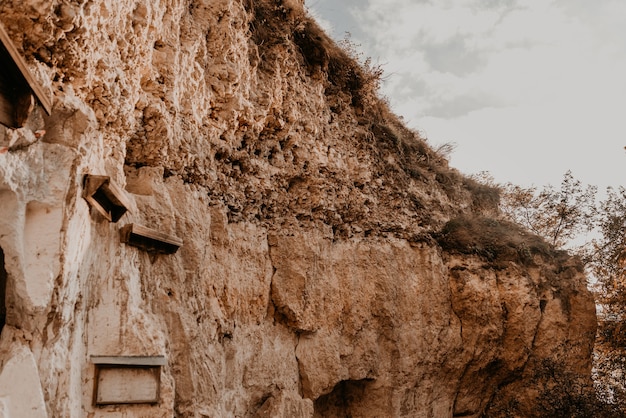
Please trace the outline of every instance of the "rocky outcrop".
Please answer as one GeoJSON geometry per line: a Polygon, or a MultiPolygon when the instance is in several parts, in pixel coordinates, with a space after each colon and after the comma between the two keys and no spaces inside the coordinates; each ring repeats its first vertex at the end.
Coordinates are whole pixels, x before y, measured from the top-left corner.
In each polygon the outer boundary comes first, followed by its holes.
{"type": "Polygon", "coordinates": [[[7,0],[0,3],[0,18],[37,79],[55,99],[50,116],[37,107],[21,130],[0,128],[0,274],[0,282],[6,282],[6,323],[0,335],[0,410],[7,416],[22,416],[19,408],[30,405],[34,416],[105,417],[235,416],[239,417],[396,416],[414,417],[539,415],[536,403],[543,389],[554,386],[553,377],[541,372],[547,364],[587,383],[595,328],[595,308],[580,265],[514,226],[497,220],[497,192],[464,178],[399,121],[375,95],[376,74],[360,67],[328,38],[307,15],[300,1],[168,0],[145,2],[7,0]],[[93,405],[96,368],[92,356],[164,356],[157,403],[93,405]],[[84,174],[106,175],[126,190],[130,209],[117,224],[108,222],[81,197],[84,174]],[[120,243],[119,229],[132,222],[184,240],[176,254],[158,254],[120,243]],[[10,384],[19,369],[34,389],[10,384]]]}

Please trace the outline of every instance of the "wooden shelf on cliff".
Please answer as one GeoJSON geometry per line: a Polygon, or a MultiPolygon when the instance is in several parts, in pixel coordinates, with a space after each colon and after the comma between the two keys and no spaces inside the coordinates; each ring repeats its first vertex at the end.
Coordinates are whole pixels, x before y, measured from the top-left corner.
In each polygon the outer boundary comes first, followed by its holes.
{"type": "Polygon", "coordinates": [[[147,366],[151,367],[156,366],[163,366],[167,364],[166,358],[163,356],[91,356],[91,363],[97,365],[129,366],[147,366]]]}
{"type": "Polygon", "coordinates": [[[110,222],[117,222],[128,210],[130,204],[124,191],[115,185],[108,176],[93,175],[87,174],[83,180],[83,192],[82,197],[110,222]]]}
{"type": "Polygon", "coordinates": [[[171,254],[176,252],[183,243],[182,239],[175,236],[165,234],[155,230],[136,224],[128,224],[120,229],[121,242],[134,246],[153,253],[171,254]]]}
{"type": "Polygon", "coordinates": [[[99,406],[125,404],[155,404],[159,402],[160,396],[160,383],[161,367],[167,364],[165,356],[91,356],[91,362],[95,367],[94,390],[94,405],[99,406]]]}
{"type": "Polygon", "coordinates": [[[29,71],[25,61],[20,55],[2,25],[0,23],[0,123],[11,128],[19,128],[25,123],[34,105],[33,93],[48,115],[50,114],[52,105],[44,90],[35,80],[29,71]]]}

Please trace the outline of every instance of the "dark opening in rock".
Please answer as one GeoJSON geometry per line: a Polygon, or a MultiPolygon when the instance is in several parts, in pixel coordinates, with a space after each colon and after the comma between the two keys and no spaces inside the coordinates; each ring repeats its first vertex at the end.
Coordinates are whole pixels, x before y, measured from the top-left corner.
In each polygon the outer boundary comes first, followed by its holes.
{"type": "Polygon", "coordinates": [[[366,379],[364,380],[347,380],[339,382],[330,393],[319,397],[314,403],[314,417],[345,417],[360,416],[356,411],[364,401],[368,385],[373,380],[366,379]]]}
{"type": "Polygon", "coordinates": [[[1,333],[6,322],[6,302],[5,304],[6,296],[7,272],[5,267],[4,252],[0,246],[0,333],[1,333]]]}

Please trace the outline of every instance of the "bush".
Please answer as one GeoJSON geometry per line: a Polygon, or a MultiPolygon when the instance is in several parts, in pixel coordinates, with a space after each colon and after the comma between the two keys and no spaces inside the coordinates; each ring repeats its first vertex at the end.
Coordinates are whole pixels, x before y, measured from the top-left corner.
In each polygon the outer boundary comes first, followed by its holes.
{"type": "Polygon", "coordinates": [[[519,226],[510,222],[479,216],[465,215],[451,220],[445,224],[442,230],[434,236],[441,247],[446,251],[480,256],[490,262],[501,262],[511,261],[523,264],[532,264],[534,255],[540,255],[545,258],[568,256],[563,252],[556,251],[540,237],[528,233],[519,226]]]}
{"type": "Polygon", "coordinates": [[[563,362],[545,358],[540,364],[530,383],[537,389],[537,395],[530,405],[528,400],[521,402],[517,398],[506,397],[500,400],[496,394],[495,400],[487,407],[484,417],[499,418],[536,417],[565,418],[622,418],[626,416],[617,406],[599,397],[591,384],[586,378],[569,371],[567,367],[563,362]]]}
{"type": "Polygon", "coordinates": [[[564,366],[551,360],[544,360],[539,378],[548,378],[552,384],[545,386],[538,399],[538,410],[540,416],[576,418],[618,418],[626,416],[618,407],[599,398],[593,388],[570,373],[566,372],[564,366]]]}

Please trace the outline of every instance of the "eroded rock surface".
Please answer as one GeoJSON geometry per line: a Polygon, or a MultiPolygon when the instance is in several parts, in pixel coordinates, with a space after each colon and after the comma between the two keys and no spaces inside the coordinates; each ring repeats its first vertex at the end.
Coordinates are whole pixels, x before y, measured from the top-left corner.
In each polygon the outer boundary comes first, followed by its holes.
{"type": "Polygon", "coordinates": [[[38,416],[63,417],[314,417],[425,417],[534,416],[534,402],[551,380],[541,372],[546,362],[583,381],[589,381],[596,309],[578,264],[498,219],[495,191],[462,177],[414,133],[406,129],[374,95],[375,80],[327,37],[307,15],[300,0],[65,1],[7,0],[0,3],[0,18],[36,78],[55,100],[51,116],[36,107],[23,129],[0,129],[0,286],[6,281],[6,323],[0,336],[0,409],[8,416],[18,416],[26,398],[38,416]],[[93,406],[95,368],[91,356],[165,356],[157,404],[93,406]],[[127,191],[130,211],[116,224],[108,222],[81,197],[84,174],[106,175],[127,191]],[[154,254],[120,243],[119,228],[133,222],[182,239],[184,244],[174,255],[154,254]],[[20,366],[31,381],[40,380],[28,393],[10,382],[20,366]]]}

